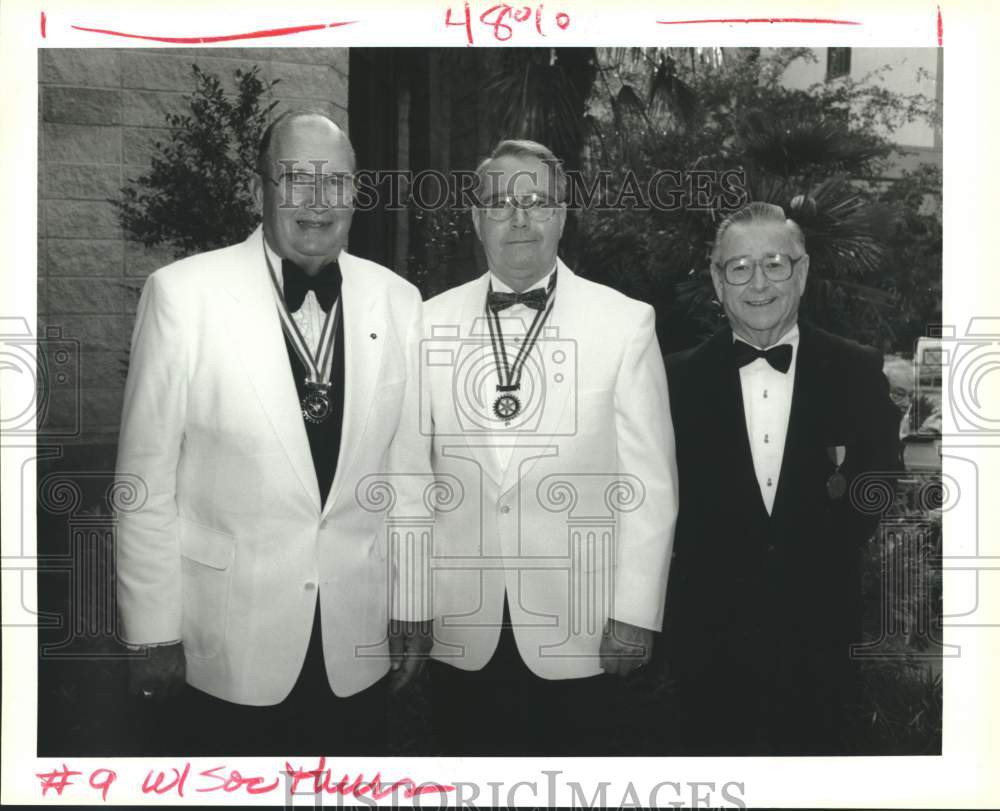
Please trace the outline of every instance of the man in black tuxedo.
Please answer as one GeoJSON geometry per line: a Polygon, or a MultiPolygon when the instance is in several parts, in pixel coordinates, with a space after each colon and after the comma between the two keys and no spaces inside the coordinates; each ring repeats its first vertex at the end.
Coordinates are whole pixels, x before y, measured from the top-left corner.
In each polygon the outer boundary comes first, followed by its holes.
{"type": "Polygon", "coordinates": [[[672,749],[685,754],[845,754],[845,721],[857,696],[857,675],[850,658],[850,645],[860,641],[860,551],[877,525],[877,517],[862,510],[867,473],[893,471],[899,468],[898,411],[891,401],[879,352],[798,321],[798,309],[810,266],[801,229],[778,206],[753,202],[720,225],[712,254],[712,280],[730,324],[700,346],[668,358],[667,367],[679,473],[680,505],[666,610],[668,667],[677,684],[681,718],[668,729],[672,749]]]}

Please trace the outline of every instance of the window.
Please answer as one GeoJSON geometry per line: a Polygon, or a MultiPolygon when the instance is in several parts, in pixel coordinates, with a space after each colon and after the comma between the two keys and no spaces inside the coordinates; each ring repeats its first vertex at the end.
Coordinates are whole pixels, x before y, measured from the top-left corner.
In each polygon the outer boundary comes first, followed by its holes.
{"type": "Polygon", "coordinates": [[[829,81],[840,77],[849,75],[851,68],[851,48],[827,48],[827,61],[826,80],[829,81]]]}

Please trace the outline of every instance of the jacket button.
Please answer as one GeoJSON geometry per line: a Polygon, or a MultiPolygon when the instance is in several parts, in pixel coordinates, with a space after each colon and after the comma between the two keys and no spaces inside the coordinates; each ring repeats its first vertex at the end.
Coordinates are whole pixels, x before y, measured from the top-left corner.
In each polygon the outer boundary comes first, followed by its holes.
{"type": "Polygon", "coordinates": [[[766,552],[769,554],[773,554],[776,550],[776,548],[774,544],[768,544],[766,548],[766,552]]]}
{"type": "Polygon", "coordinates": [[[503,514],[508,514],[510,511],[510,506],[508,505],[503,505],[499,511],[503,514]]]}
{"type": "Polygon", "coordinates": [[[325,519],[323,520],[322,520],[319,527],[321,530],[325,530],[329,528],[329,521],[325,519]]]}
{"type": "Polygon", "coordinates": [[[310,591],[315,590],[316,586],[315,582],[311,581],[309,581],[305,583],[304,587],[306,591],[310,591]]]}

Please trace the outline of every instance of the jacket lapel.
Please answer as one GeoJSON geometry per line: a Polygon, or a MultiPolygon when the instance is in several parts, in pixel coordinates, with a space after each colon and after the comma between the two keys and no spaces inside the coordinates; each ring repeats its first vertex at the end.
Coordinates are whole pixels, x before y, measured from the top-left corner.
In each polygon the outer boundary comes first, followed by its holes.
{"type": "MultiPolygon", "coordinates": [[[[458,319],[460,330],[468,330],[467,338],[473,352],[480,353],[480,357],[463,359],[462,366],[466,370],[485,368],[492,370],[495,362],[492,353],[489,329],[485,313],[485,304],[490,278],[487,272],[474,284],[470,285],[462,304],[458,319]]],[[[500,467],[493,446],[498,435],[488,431],[460,430],[464,440],[480,466],[496,483],[500,484],[502,477],[500,467]]],[[[492,399],[495,395],[491,375],[482,394],[489,401],[487,407],[492,407],[492,399]]],[[[464,386],[465,380],[453,380],[459,397],[473,393],[464,386]]],[[[475,408],[475,404],[469,404],[469,408],[475,408]]]]}
{"type": "Polygon", "coordinates": [[[320,507],[319,488],[278,315],[264,252],[262,228],[258,228],[244,243],[236,261],[230,266],[226,289],[231,298],[230,318],[232,326],[233,348],[253,386],[260,403],[285,450],[302,485],[319,511],[320,507]]]}
{"type": "MultiPolygon", "coordinates": [[[[556,455],[558,450],[556,437],[571,394],[575,394],[579,381],[581,359],[567,349],[567,344],[583,332],[585,315],[579,301],[578,278],[561,260],[557,259],[558,276],[553,309],[532,352],[532,357],[539,360],[544,379],[541,383],[541,410],[537,426],[530,430],[519,431],[514,438],[516,444],[500,483],[500,495],[504,494],[522,478],[528,474],[540,458],[556,455]],[[576,365],[576,374],[567,373],[552,355],[561,352],[576,365]]],[[[530,404],[524,403],[525,408],[530,408],[530,404]]]]}
{"type": "Polygon", "coordinates": [[[795,367],[795,378],[788,427],[772,514],[772,518],[781,518],[790,509],[795,510],[799,505],[795,493],[797,481],[804,467],[800,462],[802,454],[814,446],[817,427],[821,418],[819,412],[823,405],[822,389],[827,376],[825,365],[827,358],[821,356],[816,345],[815,333],[809,325],[800,322],[800,334],[795,367]]]}
{"type": "Polygon", "coordinates": [[[344,339],[344,404],[342,434],[336,472],[322,514],[328,513],[343,488],[363,437],[374,401],[375,390],[380,374],[386,337],[386,323],[385,308],[378,308],[381,297],[365,283],[365,271],[351,254],[342,252],[338,259],[342,275],[342,292],[344,339]]]}
{"type": "Polygon", "coordinates": [[[718,452],[716,456],[720,465],[731,465],[730,474],[733,478],[734,493],[741,494],[749,510],[767,518],[767,514],[756,475],[746,424],[746,419],[739,370],[733,360],[732,351],[733,334],[730,328],[726,327],[714,335],[697,353],[701,356],[697,364],[707,377],[709,395],[705,407],[715,410],[717,417],[709,422],[717,431],[715,444],[718,452]]]}

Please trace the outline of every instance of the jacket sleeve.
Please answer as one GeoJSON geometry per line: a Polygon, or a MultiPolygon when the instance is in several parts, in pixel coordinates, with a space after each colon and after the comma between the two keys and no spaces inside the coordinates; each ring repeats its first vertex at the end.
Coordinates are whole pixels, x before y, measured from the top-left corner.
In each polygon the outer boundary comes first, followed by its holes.
{"type": "Polygon", "coordinates": [[[646,306],[625,350],[615,386],[615,424],[617,439],[618,470],[639,487],[638,505],[620,512],[616,571],[611,616],[617,620],[648,629],[659,630],[662,624],[664,601],[678,506],[678,494],[675,444],[664,363],[656,338],[654,311],[646,306]]]}
{"type": "Polygon", "coordinates": [[[148,278],[138,306],[125,391],[116,473],[120,487],[127,488],[134,484],[138,489],[133,503],[118,511],[116,557],[118,599],[124,640],[137,645],[177,641],[181,635],[181,586],[176,494],[177,467],[184,433],[188,383],[187,346],[181,320],[182,307],[171,296],[159,272],[148,278]]]}
{"type": "Polygon", "coordinates": [[[856,443],[850,450],[850,469],[853,480],[850,495],[850,510],[851,536],[862,540],[872,534],[881,519],[881,513],[876,508],[894,494],[898,474],[903,470],[899,432],[901,414],[889,396],[889,384],[882,370],[882,356],[876,349],[866,348],[861,362],[855,365],[851,387],[853,397],[852,420],[858,427],[856,443]]]}

